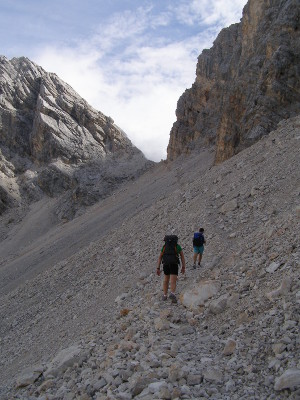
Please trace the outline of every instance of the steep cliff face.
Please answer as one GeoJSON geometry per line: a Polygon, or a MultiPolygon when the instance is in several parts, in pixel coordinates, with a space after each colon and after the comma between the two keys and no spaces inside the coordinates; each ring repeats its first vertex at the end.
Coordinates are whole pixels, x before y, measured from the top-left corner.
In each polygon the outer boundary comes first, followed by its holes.
{"type": "Polygon", "coordinates": [[[243,11],[242,21],[221,31],[210,50],[204,50],[198,59],[195,82],[179,99],[176,112],[177,120],[172,127],[168,149],[168,159],[172,160],[181,154],[189,153],[195,146],[216,145],[216,162],[222,162],[268,133],[275,128],[280,120],[299,114],[300,108],[300,0],[270,0],[266,1],[256,0],[249,0],[243,11]]]}
{"type": "Polygon", "coordinates": [[[20,203],[21,199],[37,200],[44,194],[54,197],[68,191],[73,203],[91,204],[111,191],[122,181],[136,177],[150,165],[138,148],[134,147],[123,131],[116,126],[111,118],[94,109],[71,88],[54,74],[45,72],[42,68],[25,58],[8,60],[4,57],[0,57],[0,172],[1,176],[0,195],[0,213],[14,203],[20,203]]]}

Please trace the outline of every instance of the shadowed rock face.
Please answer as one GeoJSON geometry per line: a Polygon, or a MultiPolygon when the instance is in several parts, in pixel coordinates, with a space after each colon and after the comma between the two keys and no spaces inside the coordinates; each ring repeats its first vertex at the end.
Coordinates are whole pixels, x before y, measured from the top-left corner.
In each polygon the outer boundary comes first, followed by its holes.
{"type": "Polygon", "coordinates": [[[195,148],[213,144],[216,148],[216,163],[222,162],[241,150],[249,146],[275,128],[280,120],[299,114],[300,104],[300,37],[299,32],[300,0],[274,1],[249,0],[243,11],[242,21],[221,31],[210,50],[204,50],[198,59],[195,81],[191,88],[185,91],[178,101],[176,114],[177,120],[172,127],[168,149],[168,159],[173,160],[181,154],[188,153],[195,148]]]}
{"type": "Polygon", "coordinates": [[[9,61],[4,57],[0,57],[0,141],[1,191],[0,214],[14,201],[20,202],[21,197],[25,197],[31,201],[39,199],[44,193],[53,197],[71,190],[69,194],[75,203],[79,201],[86,205],[91,204],[108,193],[123,181],[137,176],[151,165],[139,150],[134,147],[123,131],[116,126],[111,118],[94,109],[71,88],[54,74],[45,72],[42,68],[25,58],[15,58],[9,61]],[[10,191],[10,185],[15,186],[10,191]]]}

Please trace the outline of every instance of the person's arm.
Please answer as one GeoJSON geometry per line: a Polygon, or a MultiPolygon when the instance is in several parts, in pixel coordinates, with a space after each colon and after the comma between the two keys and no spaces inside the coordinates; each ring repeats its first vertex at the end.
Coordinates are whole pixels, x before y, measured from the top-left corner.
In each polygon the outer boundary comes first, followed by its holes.
{"type": "Polygon", "coordinates": [[[185,269],[186,265],[185,264],[185,260],[184,256],[183,251],[180,252],[181,264],[182,264],[181,273],[183,274],[185,273],[185,269]]]}
{"type": "Polygon", "coordinates": [[[160,274],[160,266],[163,254],[162,252],[161,252],[158,259],[157,263],[157,267],[156,272],[159,277],[160,274]]]}

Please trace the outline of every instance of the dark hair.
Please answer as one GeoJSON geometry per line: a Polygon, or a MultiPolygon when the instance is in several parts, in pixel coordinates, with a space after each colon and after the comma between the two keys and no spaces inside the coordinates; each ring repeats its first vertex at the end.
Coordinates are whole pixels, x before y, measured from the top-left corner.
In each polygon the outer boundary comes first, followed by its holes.
{"type": "Polygon", "coordinates": [[[202,232],[204,232],[204,228],[200,228],[199,231],[200,232],[204,233],[202,232]]]}

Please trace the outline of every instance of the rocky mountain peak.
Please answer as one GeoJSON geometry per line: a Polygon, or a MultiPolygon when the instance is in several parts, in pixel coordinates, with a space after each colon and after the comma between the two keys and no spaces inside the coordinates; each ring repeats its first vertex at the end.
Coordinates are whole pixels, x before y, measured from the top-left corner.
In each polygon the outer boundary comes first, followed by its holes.
{"type": "Polygon", "coordinates": [[[211,49],[203,51],[199,57],[196,72],[196,79],[191,88],[186,90],[178,101],[176,113],[177,119],[172,128],[168,148],[168,159],[173,160],[181,154],[190,153],[193,149],[209,145],[216,146],[216,162],[222,162],[241,150],[251,145],[276,127],[279,121],[298,114],[300,107],[299,63],[300,59],[299,16],[300,1],[270,1],[250,0],[244,8],[241,22],[222,30],[216,39],[211,49]]]}
{"type": "Polygon", "coordinates": [[[47,72],[25,57],[9,60],[2,56],[0,60],[0,134],[1,168],[3,179],[0,189],[2,210],[4,210],[15,201],[19,204],[21,198],[29,197],[29,201],[38,199],[45,193],[51,196],[56,196],[69,190],[71,198],[89,204],[106,195],[123,181],[137,176],[151,165],[140,151],[131,142],[123,131],[115,125],[113,119],[94,109],[69,86],[55,74],[47,72]],[[93,171],[93,186],[87,177],[89,169],[93,171]],[[14,189],[9,189],[9,185],[13,185],[14,189]]]}
{"type": "Polygon", "coordinates": [[[1,61],[1,114],[2,118],[1,143],[31,157],[33,161],[44,163],[60,157],[69,163],[97,159],[103,159],[108,155],[113,154],[138,153],[123,131],[116,126],[111,118],[94,109],[67,84],[60,79],[56,74],[46,72],[28,59],[23,58],[8,60],[2,56],[1,61]]]}

